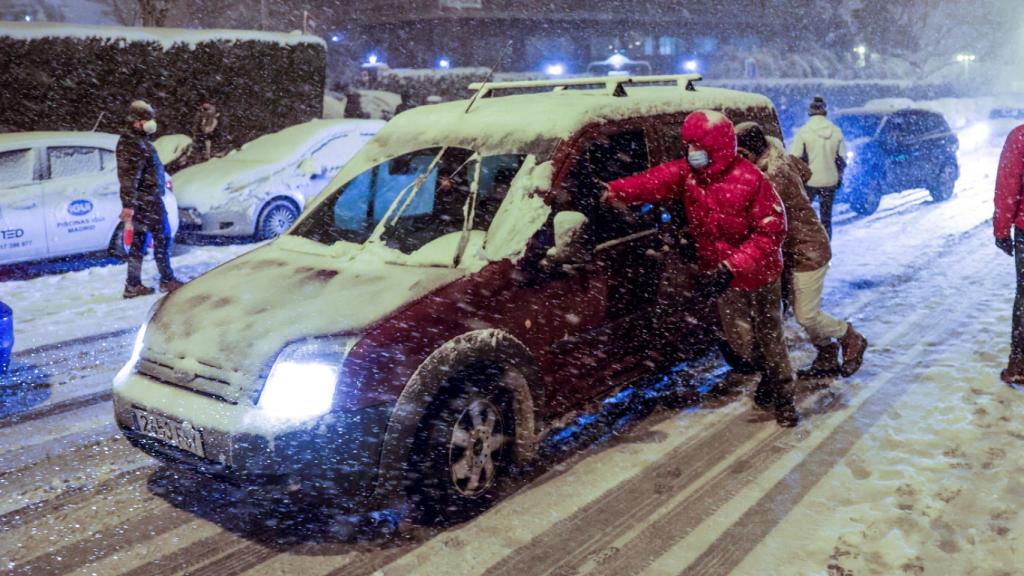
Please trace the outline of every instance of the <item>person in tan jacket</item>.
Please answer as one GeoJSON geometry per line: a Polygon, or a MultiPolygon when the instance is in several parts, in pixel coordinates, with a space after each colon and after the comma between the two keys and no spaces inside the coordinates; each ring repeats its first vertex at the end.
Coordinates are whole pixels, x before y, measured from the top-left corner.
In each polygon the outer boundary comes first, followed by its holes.
{"type": "Polygon", "coordinates": [[[810,169],[801,159],[785,153],[781,142],[766,136],[760,126],[752,121],[737,125],[738,151],[765,173],[784,203],[789,227],[782,247],[785,270],[792,275],[793,310],[797,321],[805,330],[817,351],[817,356],[809,368],[799,372],[802,377],[818,377],[851,376],[860,368],[868,342],[849,322],[835,318],[822,310],[821,305],[824,282],[831,257],[829,236],[814,210],[804,190],[804,183],[810,176],[810,169]],[[842,350],[842,365],[838,359],[842,350]]]}

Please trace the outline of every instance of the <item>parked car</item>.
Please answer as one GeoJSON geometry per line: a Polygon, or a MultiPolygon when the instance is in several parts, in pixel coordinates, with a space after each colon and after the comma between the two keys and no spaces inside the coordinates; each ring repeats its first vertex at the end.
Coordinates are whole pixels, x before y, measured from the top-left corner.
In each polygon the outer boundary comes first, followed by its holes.
{"type": "Polygon", "coordinates": [[[487,92],[541,90],[545,92],[478,98],[468,113],[466,101],[419,107],[396,116],[330,183],[287,234],[194,280],[160,301],[139,333],[131,359],[114,382],[115,419],[131,443],[166,461],[249,482],[303,482],[338,493],[332,502],[352,508],[374,507],[404,491],[427,513],[454,516],[487,506],[514,465],[534,457],[539,441],[558,418],[652,372],[670,359],[698,354],[717,342],[710,303],[690,296],[697,270],[678,209],[646,206],[625,213],[599,202],[602,183],[681,156],[680,125],[691,110],[721,109],[735,121],[757,120],[774,136],[782,137],[771,101],[757,94],[691,86],[696,76],[642,78],[672,86],[638,86],[625,77],[494,83],[487,92]]]}
{"type": "MultiPolygon", "coordinates": [[[[121,209],[115,154],[118,135],[88,132],[23,132],[0,134],[0,265],[108,250],[113,255],[123,255],[124,247],[119,216],[121,209]]],[[[173,232],[177,229],[178,211],[173,193],[169,191],[163,197],[173,232]]],[[[168,188],[173,187],[168,177],[168,188]]]]}
{"type": "Polygon", "coordinates": [[[13,312],[11,308],[2,302],[0,302],[0,375],[4,374],[9,366],[11,355],[14,343],[13,318],[13,312]]]}
{"type": "Polygon", "coordinates": [[[943,201],[952,197],[959,174],[957,155],[959,144],[958,138],[942,115],[936,112],[917,108],[891,109],[860,108],[839,111],[833,120],[843,131],[849,149],[843,189],[838,199],[847,201],[852,209],[859,214],[870,214],[876,211],[883,195],[915,188],[926,188],[935,201],[943,201]]]}
{"type": "Polygon", "coordinates": [[[382,120],[316,120],[260,137],[228,155],[183,169],[175,175],[176,195],[180,206],[181,238],[186,241],[207,238],[235,239],[272,238],[284,233],[295,221],[309,200],[316,196],[346,162],[385,124],[382,120]]]}

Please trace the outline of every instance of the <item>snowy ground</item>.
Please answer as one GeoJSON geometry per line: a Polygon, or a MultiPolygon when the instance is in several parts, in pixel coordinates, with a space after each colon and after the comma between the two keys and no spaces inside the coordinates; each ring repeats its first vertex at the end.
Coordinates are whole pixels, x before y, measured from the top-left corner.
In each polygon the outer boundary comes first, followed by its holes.
{"type": "MultiPolygon", "coordinates": [[[[16,574],[388,574],[817,574],[835,576],[875,574],[1017,574],[1024,563],[1024,435],[1016,424],[1023,397],[997,380],[1006,358],[1013,282],[1012,261],[992,246],[989,221],[997,150],[992,143],[964,154],[955,198],[937,205],[921,190],[886,197],[877,214],[861,219],[839,207],[827,307],[851,318],[872,342],[865,366],[855,378],[801,394],[806,421],[796,430],[782,430],[752,408],[746,394],[704,399],[682,411],[665,405],[642,409],[642,418],[623,428],[603,423],[565,450],[554,450],[548,469],[478,519],[444,531],[402,525],[396,538],[352,542],[336,530],[290,530],[293,519],[271,515],[234,489],[159,465],[121,440],[112,424],[108,381],[130,352],[131,329],[141,321],[152,300],[120,301],[123,266],[100,267],[0,284],[0,298],[15,309],[18,341],[12,373],[0,383],[30,400],[7,405],[0,421],[0,566],[16,574]]],[[[249,248],[193,247],[173,262],[189,278],[249,248]]],[[[795,362],[807,363],[812,352],[793,329],[795,362]]]]}

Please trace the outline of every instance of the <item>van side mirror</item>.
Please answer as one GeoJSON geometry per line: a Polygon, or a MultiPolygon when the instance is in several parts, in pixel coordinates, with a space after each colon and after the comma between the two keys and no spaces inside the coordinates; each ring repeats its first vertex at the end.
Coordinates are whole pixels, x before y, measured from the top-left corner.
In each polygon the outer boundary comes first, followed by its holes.
{"type": "Polygon", "coordinates": [[[554,271],[560,268],[567,271],[590,261],[593,255],[593,250],[588,244],[585,237],[585,228],[588,223],[587,217],[580,212],[570,211],[564,211],[556,214],[553,222],[554,246],[548,250],[541,267],[549,271],[554,271]]]}

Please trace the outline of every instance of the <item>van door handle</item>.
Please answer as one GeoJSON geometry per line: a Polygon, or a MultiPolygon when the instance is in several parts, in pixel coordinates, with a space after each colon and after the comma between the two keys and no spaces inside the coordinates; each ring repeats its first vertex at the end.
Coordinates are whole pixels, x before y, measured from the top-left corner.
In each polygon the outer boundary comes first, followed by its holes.
{"type": "Polygon", "coordinates": [[[36,201],[31,201],[31,202],[19,204],[13,204],[11,207],[18,210],[25,210],[35,208],[39,205],[36,201]]]}

